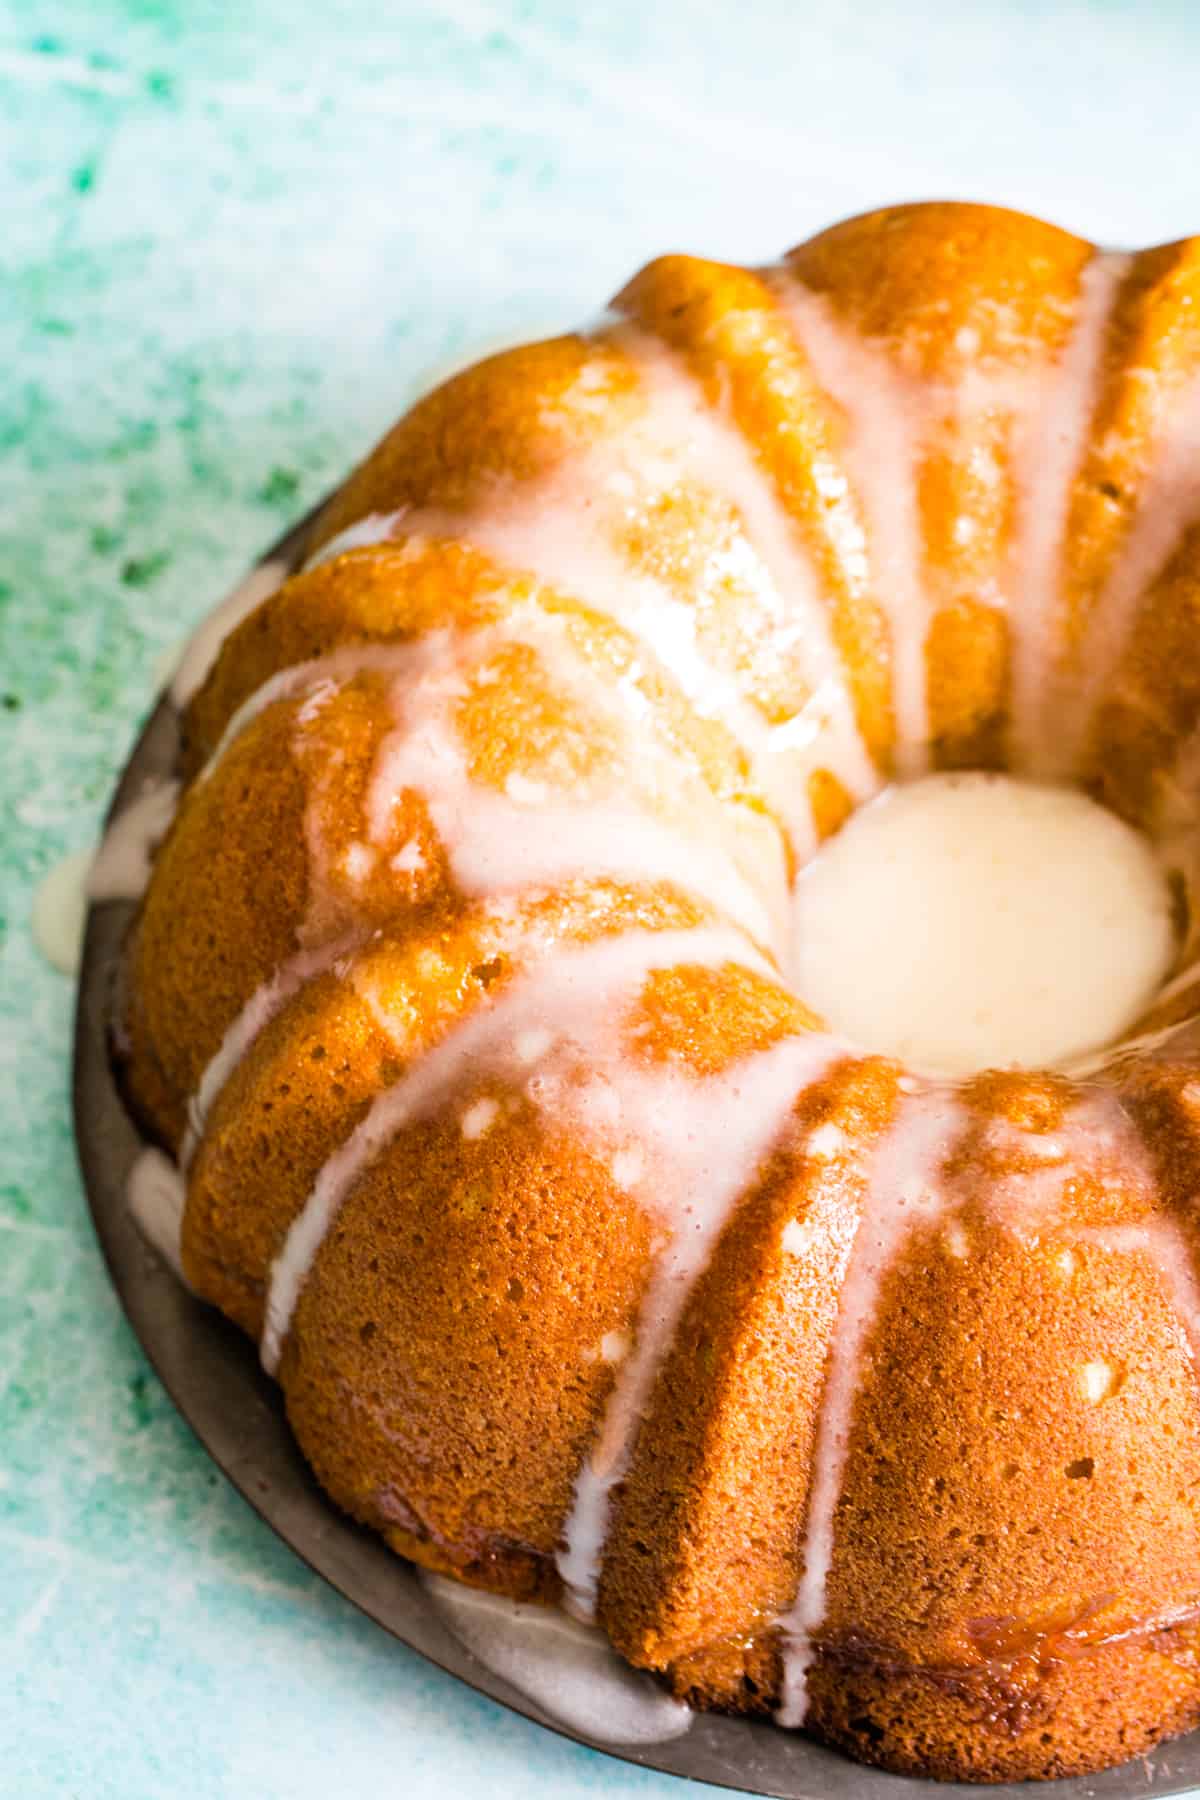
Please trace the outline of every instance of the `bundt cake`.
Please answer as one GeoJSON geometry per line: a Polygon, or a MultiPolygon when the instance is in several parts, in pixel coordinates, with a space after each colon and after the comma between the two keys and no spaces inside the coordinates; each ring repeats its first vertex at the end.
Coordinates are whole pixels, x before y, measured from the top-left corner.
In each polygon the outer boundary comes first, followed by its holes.
{"type": "Polygon", "coordinates": [[[498,354],[426,395],[349,478],[312,525],[301,566],[232,628],[184,713],[180,801],[131,930],[114,1041],[126,1094],[185,1177],[181,1266],[190,1285],[258,1340],[302,1449],[332,1499],[417,1564],[518,1599],[561,1603],[694,1705],[773,1715],[865,1760],[922,1775],[994,1780],[1096,1770],[1200,1721],[1200,1074],[1196,795],[1200,790],[1200,240],[1114,255],[1040,221],[980,205],[929,204],[880,210],[824,232],[763,271],[668,255],[639,273],[594,330],[498,354]],[[821,845],[889,785],[962,770],[1075,788],[1147,840],[1170,882],[1174,969],[1157,998],[1080,1068],[982,1068],[950,1080],[834,1034],[792,982],[793,895],[821,845]]]}

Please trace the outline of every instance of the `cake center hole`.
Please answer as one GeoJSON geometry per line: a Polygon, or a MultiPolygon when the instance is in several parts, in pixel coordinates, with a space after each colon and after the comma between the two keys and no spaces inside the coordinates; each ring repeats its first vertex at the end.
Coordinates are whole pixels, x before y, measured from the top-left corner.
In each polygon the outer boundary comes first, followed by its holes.
{"type": "Polygon", "coordinates": [[[1080,794],[994,774],[940,774],[890,789],[862,810],[817,854],[799,879],[795,916],[795,962],[797,990],[835,1032],[929,1074],[962,1076],[987,1067],[1060,1065],[1118,1039],[1148,1004],[1169,968],[1175,948],[1168,884],[1148,842],[1120,819],[1080,794]]]}

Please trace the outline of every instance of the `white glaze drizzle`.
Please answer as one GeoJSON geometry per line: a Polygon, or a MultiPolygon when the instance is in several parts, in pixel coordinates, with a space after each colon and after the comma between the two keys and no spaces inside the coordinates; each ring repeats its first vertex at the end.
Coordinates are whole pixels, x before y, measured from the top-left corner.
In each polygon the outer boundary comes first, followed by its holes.
{"type": "Polygon", "coordinates": [[[139,899],[148,884],[154,850],[170,828],[178,802],[180,785],[176,780],[148,781],[140,795],[113,820],[98,848],[87,879],[87,893],[92,902],[139,899]]]}
{"type": "MultiPolygon", "coordinates": [[[[188,1125],[180,1152],[180,1167],[188,1171],[215,1099],[265,1027],[306,982],[332,969],[361,943],[361,934],[350,932],[306,946],[278,967],[254,992],[229,1027],[188,1103],[188,1125]]],[[[643,880],[652,866],[656,877],[702,889],[707,873],[713,872],[713,889],[724,889],[737,916],[739,892],[720,878],[720,869],[707,870],[689,841],[659,829],[643,815],[602,810],[592,815],[597,835],[611,852],[611,869],[588,862],[587,873],[635,874],[643,880]]],[[[524,888],[532,883],[579,876],[572,846],[578,848],[578,834],[572,837],[573,814],[537,809],[538,827],[549,826],[554,847],[539,861],[527,859],[521,846],[537,848],[535,838],[513,833],[514,809],[500,800],[493,809],[484,805],[493,839],[518,852],[518,862],[506,865],[515,878],[511,883],[486,878],[505,871],[497,864],[495,851],[477,847],[478,866],[468,858],[455,864],[461,886],[495,895],[507,885],[524,888]],[[478,877],[470,885],[466,876],[478,877]]],[[[751,916],[762,926],[761,913],[750,907],[751,916]]],[[[458,824],[458,818],[451,806],[446,815],[458,824]]],[[[474,804],[476,819],[481,809],[478,798],[474,804]]]]}
{"type": "Polygon", "coordinates": [[[372,512],[344,527],[314,549],[300,566],[299,573],[306,573],[353,549],[374,547],[392,543],[402,544],[410,538],[404,523],[415,511],[406,503],[389,512],[372,512]]]}
{"type": "Polygon", "coordinates": [[[1075,675],[1066,717],[1056,716],[1047,728],[1053,731],[1062,761],[1061,774],[1071,774],[1085,751],[1097,709],[1111,693],[1119,662],[1137,622],[1138,608],[1200,512],[1200,380],[1193,380],[1174,400],[1162,419],[1134,520],[1088,621],[1081,670],[1075,675]]]}
{"type": "MultiPolygon", "coordinates": [[[[769,572],[782,606],[777,631],[802,645],[813,693],[825,713],[825,732],[821,742],[821,759],[853,797],[862,799],[877,791],[881,781],[858,728],[844,670],[832,641],[831,623],[812,561],[800,545],[795,528],[740,432],[705,403],[700,390],[666,349],[632,329],[618,340],[633,358],[650,397],[653,423],[667,445],[687,446],[681,472],[696,476],[732,502],[743,520],[748,539],[769,572]]],[[[865,575],[865,543],[858,522],[846,516],[843,528],[853,539],[842,544],[843,557],[865,575]]],[[[839,495],[844,495],[845,480],[832,465],[825,473],[839,495]]]]}
{"type": "Polygon", "coordinates": [[[412,508],[404,506],[387,513],[373,512],[345,527],[319,546],[303,563],[303,572],[308,572],[352,549],[375,546],[392,540],[400,535],[401,524],[412,508]]]}
{"type": "Polygon", "coordinates": [[[1049,1235],[1064,1232],[1071,1243],[1079,1236],[1068,1220],[1074,1186],[1084,1177],[1098,1188],[1120,1192],[1126,1202],[1151,1204],[1153,1192],[1140,1142],[1112,1092],[1101,1089],[1079,1092],[1051,1132],[1028,1131],[1000,1116],[988,1118],[974,1146],[979,1164],[965,1176],[965,1188],[986,1207],[989,1221],[1036,1254],[1049,1235]]]}
{"type": "MultiPolygon", "coordinates": [[[[605,797],[583,798],[537,783],[510,780],[504,792],[471,779],[462,746],[447,714],[444,695],[433,682],[398,685],[393,691],[401,722],[380,750],[366,809],[371,841],[384,841],[397,796],[407,788],[421,792],[459,888],[469,895],[489,894],[530,885],[550,885],[584,876],[668,881],[690,890],[744,926],[758,944],[779,946],[785,926],[786,893],[781,864],[773,873],[773,906],[768,905],[737,867],[722,841],[706,841],[702,831],[679,832],[636,805],[605,797]]],[[[720,830],[720,818],[713,818],[713,837],[720,830]]]]}
{"type": "Polygon", "coordinates": [[[973,364],[954,382],[921,382],[891,364],[855,333],[833,322],[826,302],[785,278],[779,284],[798,335],[818,378],[849,416],[851,435],[846,462],[862,493],[872,531],[877,595],[892,624],[898,767],[906,776],[921,772],[929,726],[924,648],[931,614],[920,573],[923,556],[913,474],[947,414],[965,422],[994,410],[1008,415],[1013,474],[1020,509],[1011,568],[995,570],[990,586],[973,597],[999,606],[1009,615],[1014,647],[1013,721],[1016,765],[1051,774],[1040,718],[1059,593],[1062,548],[1073,481],[1084,453],[1111,306],[1130,259],[1119,254],[1097,253],[1083,273],[1073,330],[1055,371],[1002,369],[995,373],[973,364]]]}
{"type": "Polygon", "coordinates": [[[336,691],[337,687],[361,674],[376,673],[410,681],[445,658],[450,632],[441,628],[416,639],[397,642],[352,644],[339,647],[318,658],[287,666],[271,675],[241,703],[224,727],[220,739],[196,779],[198,785],[208,780],[249,725],[272,705],[304,694],[316,709],[336,691]]]}
{"type": "MultiPolygon", "coordinates": [[[[816,1654],[814,1636],[825,1618],[827,1582],[834,1550],[834,1528],[864,1350],[877,1314],[881,1284],[911,1229],[944,1216],[955,1196],[940,1172],[970,1116],[945,1090],[932,1089],[905,1103],[895,1125],[872,1156],[867,1197],[842,1293],[820,1414],[801,1582],[793,1607],[778,1622],[784,1645],[784,1685],[778,1723],[794,1728],[803,1725],[807,1710],[807,1674],[816,1654]]],[[[1044,1253],[1049,1231],[1064,1245],[1094,1245],[1112,1253],[1139,1255],[1151,1263],[1184,1330],[1190,1356],[1200,1355],[1200,1292],[1191,1252],[1177,1224],[1160,1214],[1113,1226],[1074,1227],[1061,1211],[1080,1175],[1151,1206],[1156,1188],[1138,1135],[1115,1095],[1100,1091],[1079,1096],[1052,1134],[1029,1133],[996,1117],[988,1122],[980,1147],[990,1159],[986,1176],[967,1176],[967,1190],[986,1203],[990,1218],[1036,1256],[1044,1253]]],[[[971,1250],[962,1228],[947,1244],[950,1254],[963,1259],[971,1250]]],[[[795,1254],[807,1247],[797,1234],[795,1254]]]]}
{"type": "Polygon", "coordinates": [[[329,970],[361,944],[360,933],[345,933],[317,945],[303,948],[283,962],[265,982],[259,985],[227,1029],[217,1051],[206,1066],[197,1087],[187,1103],[187,1127],[179,1153],[180,1169],[186,1176],[206,1127],[213,1103],[260,1033],[305,984],[329,970]]]}
{"type": "Polygon", "coordinates": [[[841,455],[863,507],[869,531],[869,575],[872,597],[883,610],[889,624],[898,771],[911,777],[928,767],[929,717],[925,657],[930,604],[921,579],[922,551],[915,478],[930,408],[929,397],[884,351],[838,321],[827,301],[781,268],[770,273],[787,316],[817,382],[844,413],[848,438],[841,455]]]}
{"type": "MultiPolygon", "coordinates": [[[[877,789],[812,569],[751,451],[732,428],[714,419],[674,357],[626,332],[650,390],[654,432],[688,449],[666,477],[700,475],[738,507],[782,615],[802,634],[815,699],[779,733],[765,732],[735,687],[697,648],[694,615],[650,577],[633,577],[595,526],[583,524],[590,497],[599,491],[593,449],[575,459],[566,490],[543,485],[521,506],[491,516],[440,521],[435,515],[372,515],[346,529],[313,560],[420,525],[465,537],[565,588],[635,629],[702,711],[730,721],[757,764],[820,741],[821,761],[860,799],[877,789]]],[[[713,1082],[616,1066],[606,1078],[617,1092],[610,1106],[598,1084],[595,1116],[577,1114],[584,1128],[608,1130],[618,1123],[661,1145],[678,1189],[665,1200],[660,1178],[647,1202],[667,1207],[673,1235],[653,1277],[632,1347],[623,1358],[598,1446],[582,1469],[560,1566],[577,1609],[594,1605],[612,1485],[625,1466],[638,1420],[688,1294],[718,1233],[804,1085],[839,1051],[829,1038],[792,1039],[713,1082]],[[746,1119],[741,1083],[751,1081],[765,1116],[746,1119]],[[684,1211],[702,1175],[703,1217],[684,1211]],[[726,1162],[727,1174],[710,1182],[713,1158],[726,1162]]],[[[263,1363],[273,1370],[309,1266],[344,1196],[391,1137],[494,1056],[508,1074],[514,1058],[532,1070],[528,1092],[564,1116],[579,1106],[554,1069],[563,1031],[580,1035],[631,972],[729,958],[767,972],[734,932],[640,933],[552,958],[550,993],[539,992],[545,970],[523,979],[465,1022],[377,1100],[365,1121],[327,1163],[272,1270],[263,1363]],[[537,1056],[517,1048],[548,1029],[537,1056]]],[[[907,1230],[938,1217],[947,1201],[936,1175],[958,1119],[956,1104],[934,1091],[908,1101],[875,1159],[843,1294],[821,1412],[803,1572],[798,1598],[781,1625],[787,1643],[784,1722],[801,1723],[814,1635],[822,1619],[858,1371],[882,1284],[907,1230]]],[[[459,881],[471,891],[606,871],[601,841],[625,837],[634,864],[661,861],[670,878],[692,885],[749,925],[744,896],[732,905],[713,869],[678,876],[687,839],[637,837],[645,815],[594,811],[581,867],[577,843],[527,855],[513,874],[506,839],[534,818],[548,845],[569,829],[577,809],[549,810],[531,793],[492,796],[468,828],[462,807],[479,808],[461,763],[439,790],[437,772],[453,764],[456,749],[439,717],[405,718],[378,771],[377,826],[399,785],[431,790],[459,881]]],[[[1019,383],[996,385],[993,401],[1009,396],[1026,513],[1015,561],[1021,571],[1016,625],[1017,712],[1026,735],[1037,708],[1071,483],[1084,446],[1103,333],[1123,258],[1097,258],[1087,272],[1074,333],[1044,403],[1036,410],[1019,383]]],[[[918,523],[912,486],[888,485],[856,467],[881,568],[894,572],[882,600],[893,622],[901,767],[915,767],[929,727],[924,723],[923,626],[915,573],[918,523]]],[[[1181,514],[1200,494],[1183,452],[1200,436],[1200,408],[1152,481],[1127,548],[1104,594],[1091,666],[1092,693],[1127,636],[1130,607],[1177,540],[1181,514]]],[[[899,386],[886,397],[869,393],[861,374],[874,354],[801,303],[800,333],[817,375],[851,417],[852,431],[887,439],[898,458],[915,421],[899,386]]],[[[227,1034],[196,1095],[194,1131],[228,1074],[268,1019],[338,946],[307,951],[282,966],[248,1003],[227,1034]]],[[[401,648],[407,672],[434,665],[447,634],[386,648],[387,659],[363,664],[361,648],[271,678],[231,724],[225,742],[272,699],[343,678],[354,665],[392,668],[391,655],[401,648]]],[[[1152,1254],[1195,1342],[1200,1314],[1196,1285],[1180,1234],[1160,1223],[1109,1228],[1094,1237],[1114,1249],[1152,1254]]],[[[149,1237],[177,1263],[183,1183],[164,1157],[146,1151],[130,1179],[130,1204],[149,1237]]],[[[282,565],[266,565],[234,594],[194,639],[172,689],[177,700],[190,697],[210,666],[222,639],[287,573],[282,565]]],[[[150,836],[132,821],[99,878],[117,894],[146,879],[150,836]]],[[[633,480],[662,486],[649,440],[629,456],[625,444],[609,456],[606,479],[633,462],[633,480]]],[[[638,1188],[644,1169],[627,1149],[616,1152],[638,1188]]],[[[1062,1190],[1058,1167],[1047,1170],[1046,1196],[1062,1190]]],[[[806,844],[800,809],[789,809],[798,844],[806,844]]],[[[866,544],[842,544],[866,568],[866,544]]]]}
{"type": "Polygon", "coordinates": [[[170,698],[181,711],[200,689],[216,660],[224,641],[242,621],[280,587],[291,571],[288,563],[281,559],[270,559],[258,565],[212,612],[204,618],[184,649],[170,685],[170,698]]]}
{"type": "MultiPolygon", "coordinates": [[[[458,887],[470,894],[586,876],[668,881],[691,889],[744,925],[758,943],[779,947],[786,936],[786,888],[781,854],[771,869],[769,848],[762,838],[745,848],[764,884],[760,891],[729,852],[733,837],[729,812],[696,783],[693,798],[711,812],[711,828],[681,832],[631,802],[601,796],[593,800],[514,780],[504,792],[473,780],[449,710],[465,689],[465,675],[495,647],[511,641],[534,645],[564,690],[582,678],[595,686],[595,704],[626,734],[634,722],[613,707],[637,705],[637,691],[627,682],[602,683],[599,673],[564,655],[555,627],[530,607],[502,627],[490,625],[463,634],[440,629],[411,642],[349,646],[275,674],[239,707],[199,779],[206,779],[244,729],[270,705],[308,693],[314,706],[356,675],[373,672],[389,677],[399,722],[381,748],[368,803],[372,841],[383,840],[395,799],[405,787],[421,793],[447,852],[458,887]]],[[[659,745],[649,745],[637,762],[647,770],[652,755],[668,762],[659,745]]],[[[317,822],[311,818],[310,861],[319,866],[323,848],[312,841],[317,822]]]]}
{"type": "Polygon", "coordinates": [[[629,1466],[638,1427],[689,1296],[735,1206],[783,1132],[801,1092],[846,1051],[834,1038],[814,1035],[788,1038],[703,1081],[667,1071],[622,1088],[623,1115],[641,1143],[658,1141],[653,1196],[668,1233],[640,1305],[632,1351],[621,1363],[598,1435],[579,1472],[557,1559],[568,1610],[585,1622],[594,1618],[614,1488],[629,1466]]]}
{"type": "MultiPolygon", "coordinates": [[[[728,960],[769,973],[735,930],[715,928],[657,932],[638,931],[554,954],[459,1023],[441,1043],[426,1051],[398,1083],[377,1095],[365,1118],[324,1164],[271,1269],[261,1349],[264,1368],[274,1374],[297,1300],[318,1250],[345,1197],[363,1171],[407,1124],[423,1116],[469,1072],[474,1077],[493,1065],[522,1067],[521,1040],[527,1033],[547,1030],[551,1035],[542,1056],[551,1057],[559,1040],[594,1039],[600,1018],[616,1015],[623,999],[632,1001],[652,971],[684,964],[717,966],[728,960]]],[[[527,1092],[537,1075],[524,1074],[527,1092]]],[[[380,1024],[390,1026],[386,1012],[381,1012],[380,1024]]]]}
{"type": "Polygon", "coordinates": [[[181,1235],[185,1198],[185,1181],[174,1163],[159,1150],[147,1147],[143,1149],[134,1162],[127,1181],[126,1199],[129,1210],[146,1239],[170,1266],[178,1278],[186,1283],[182,1265],[181,1235]]]}
{"type": "MultiPolygon", "coordinates": [[[[605,532],[594,505],[580,500],[584,493],[623,501],[638,490],[637,479],[625,462],[631,450],[627,439],[616,445],[582,446],[572,461],[570,475],[544,477],[532,490],[502,490],[489,496],[488,506],[465,516],[408,507],[369,516],[325,543],[306,566],[312,567],[354,547],[387,543],[417,554],[432,540],[468,540],[511,572],[557,587],[636,636],[670,675],[701,717],[720,720],[754,760],[772,748],[773,730],[747,699],[739,679],[708,661],[698,645],[696,610],[653,576],[632,570],[605,532]]],[[[777,614],[782,603],[750,546],[741,538],[741,573],[761,604],[777,614]]],[[[792,810],[790,784],[770,793],[785,816],[792,810]]],[[[662,452],[654,452],[655,472],[660,482],[675,474],[662,452]]],[[[651,470],[642,464],[642,484],[652,482],[651,470]]],[[[770,777],[770,758],[755,774],[770,777]]]]}
{"type": "Polygon", "coordinates": [[[802,1726],[807,1710],[807,1672],[815,1654],[813,1640],[825,1617],[827,1581],[833,1558],[836,1511],[841,1493],[863,1353],[876,1317],[882,1285],[906,1236],[917,1225],[937,1221],[948,1203],[941,1172],[965,1118],[960,1105],[944,1090],[933,1089],[902,1099],[896,1120],[872,1153],[866,1194],[842,1291],[818,1418],[800,1582],[794,1604],[779,1622],[784,1648],[784,1680],[779,1722],[788,1727],[802,1726]]]}
{"type": "MultiPolygon", "coordinates": [[[[715,416],[686,372],[662,346],[626,325],[617,334],[621,348],[635,360],[648,400],[647,418],[620,436],[578,446],[563,467],[519,489],[496,488],[476,510],[454,515],[403,508],[354,523],[315,553],[314,563],[352,547],[418,533],[466,540],[515,570],[531,571],[637,634],[703,716],[719,717],[747,752],[764,791],[785,821],[801,857],[816,843],[804,779],[810,769],[824,765],[859,799],[877,790],[880,781],[860,734],[813,567],[773,490],[738,431],[715,416]],[[792,722],[771,728],[735,677],[711,664],[699,646],[695,608],[677,599],[663,583],[631,568],[611,532],[630,500],[668,491],[681,480],[701,484],[733,504],[742,521],[738,573],[773,620],[775,642],[801,645],[812,691],[792,722]]],[[[862,559],[862,543],[844,552],[862,559]]]]}
{"type": "Polygon", "coordinates": [[[647,1674],[634,1671],[616,1655],[603,1633],[582,1625],[555,1608],[519,1603],[423,1572],[421,1580],[449,1631],[488,1669],[533,1701],[548,1717],[597,1742],[624,1745],[654,1743],[677,1737],[687,1730],[693,1717],[689,1707],[674,1699],[647,1674]]]}
{"type": "MultiPolygon", "coordinates": [[[[392,805],[404,787],[420,790],[446,850],[456,882],[467,893],[484,894],[589,875],[664,880],[690,888],[746,926],[757,942],[780,942],[783,933],[785,898],[782,863],[775,874],[773,911],[768,910],[725,852],[701,833],[683,834],[633,806],[551,801],[532,782],[512,783],[505,794],[470,780],[461,744],[450,727],[446,706],[461,694],[469,660],[506,641],[536,642],[543,657],[558,657],[556,676],[565,687],[580,671],[564,664],[558,627],[527,607],[503,627],[488,625],[463,634],[443,629],[400,643],[352,645],[276,673],[251,694],[233,716],[199,778],[205,781],[246,727],[274,703],[307,695],[300,726],[340,685],[362,673],[378,673],[391,680],[401,721],[381,749],[368,800],[370,838],[385,841],[392,805]]],[[[189,1106],[189,1126],[181,1152],[182,1167],[188,1168],[213,1100],[264,1025],[306,980],[331,966],[349,947],[344,933],[322,945],[328,854],[321,837],[319,795],[306,813],[313,918],[299,931],[303,948],[252,995],[230,1027],[189,1106]]]]}
{"type": "MultiPolygon", "coordinates": [[[[769,485],[737,431],[717,418],[671,353],[626,326],[615,335],[636,363],[650,397],[649,424],[627,429],[620,442],[581,447],[562,471],[519,493],[492,493],[485,508],[464,518],[400,511],[363,520],[317,554],[418,530],[465,536],[510,566],[534,570],[640,634],[700,712],[722,717],[749,753],[764,790],[785,819],[801,859],[815,846],[804,798],[804,771],[820,758],[859,800],[879,787],[854,721],[846,675],[835,654],[814,573],[769,485]],[[733,678],[709,664],[697,647],[695,613],[652,578],[632,572],[603,528],[605,496],[655,492],[681,476],[703,482],[737,506],[768,581],[756,583],[756,599],[773,618],[774,635],[801,630],[814,696],[791,726],[765,730],[733,678]]],[[[929,733],[925,640],[930,618],[920,572],[922,554],[913,472],[947,409],[962,418],[996,409],[1006,412],[1020,510],[1010,568],[997,570],[987,598],[1010,614],[1013,639],[1013,716],[1017,763],[1037,773],[1060,774],[1060,712],[1048,679],[1071,486],[1084,451],[1113,298],[1130,260],[1119,254],[1097,253],[1082,274],[1073,330],[1055,371],[969,368],[957,382],[923,383],[894,367],[884,353],[835,321],[825,302],[782,271],[772,277],[816,378],[846,415],[850,436],[841,457],[864,506],[871,542],[846,539],[841,553],[852,578],[868,581],[891,627],[897,767],[909,776],[926,767],[929,733]]],[[[1148,567],[1145,542],[1162,537],[1162,524],[1136,528],[1120,582],[1135,595],[1148,567]]],[[[818,476],[844,495],[848,483],[839,463],[818,476]]],[[[1192,488],[1196,482],[1181,451],[1179,464],[1192,488]]]]}
{"type": "Polygon", "coordinates": [[[1053,373],[1038,372],[1029,402],[1018,413],[1012,444],[1013,468],[1019,507],[1012,568],[1007,583],[1012,634],[1012,758],[1014,766],[1042,775],[1058,773],[1052,739],[1058,737],[1062,723],[1058,698],[1047,678],[1054,661],[1053,635],[1060,622],[1063,561],[1073,485],[1085,455],[1113,304],[1132,260],[1122,253],[1096,252],[1081,274],[1073,329],[1053,373]]]}
{"type": "Polygon", "coordinates": [[[1188,1353],[1193,1362],[1200,1360],[1200,1286],[1197,1281],[1194,1257],[1180,1229],[1173,1220],[1161,1215],[1143,1221],[1084,1230],[1075,1234],[1077,1242],[1094,1244],[1113,1253],[1138,1255],[1149,1261],[1158,1275],[1171,1309],[1181,1324],[1188,1353]]]}
{"type": "MultiPolygon", "coordinates": [[[[664,491],[683,474],[664,453],[628,434],[618,442],[581,448],[567,473],[545,479],[530,492],[512,493],[464,524],[422,512],[407,522],[407,529],[466,530],[472,541],[504,566],[535,572],[537,578],[582,601],[589,609],[612,620],[641,641],[672,678],[700,716],[720,721],[746,750],[762,779],[769,780],[770,770],[757,766],[771,743],[771,728],[746,696],[740,679],[710,661],[699,644],[697,606],[679,598],[663,581],[631,566],[609,533],[633,497],[664,491]]],[[[744,556],[739,571],[746,589],[763,608],[778,613],[781,603],[768,574],[743,538],[744,556]]],[[[791,814],[786,795],[770,792],[791,814]]]]}
{"type": "MultiPolygon", "coordinates": [[[[785,827],[798,857],[803,859],[817,843],[804,782],[824,723],[827,687],[815,688],[788,723],[772,727],[749,695],[747,679],[717,667],[701,647],[697,605],[683,601],[662,581],[632,568],[606,529],[622,509],[621,493],[653,492],[682,473],[660,465],[656,476],[634,455],[628,436],[619,445],[582,450],[569,479],[541,484],[533,493],[515,496],[463,526],[422,514],[409,521],[411,527],[464,530],[486,553],[514,568],[535,567],[539,576],[630,631],[669,674],[700,718],[718,720],[747,755],[756,781],[785,827]],[[579,497],[589,492],[608,499],[613,513],[606,519],[602,505],[579,497]]],[[[782,622],[783,603],[769,572],[744,535],[738,533],[740,583],[755,606],[782,622]]]]}

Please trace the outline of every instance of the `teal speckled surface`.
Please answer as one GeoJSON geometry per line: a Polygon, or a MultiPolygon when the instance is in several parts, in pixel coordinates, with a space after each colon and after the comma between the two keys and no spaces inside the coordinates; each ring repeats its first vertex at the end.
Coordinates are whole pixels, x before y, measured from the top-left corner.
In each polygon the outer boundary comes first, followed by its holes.
{"type": "Polygon", "coordinates": [[[425,368],[478,342],[558,326],[591,312],[646,255],[668,248],[761,258],[834,216],[886,199],[943,193],[1007,200],[1115,242],[1148,241],[1200,226],[1195,95],[1200,22],[1190,4],[902,5],[616,0],[591,8],[545,0],[301,6],[271,0],[0,0],[0,1142],[0,1790],[5,1796],[186,1797],[683,1795],[673,1783],[575,1748],[463,1691],[372,1628],[298,1563],[215,1473],[149,1372],[116,1306],[91,1235],[74,1161],[67,1100],[71,984],[40,961],[30,938],[31,892],[64,851],[88,844],[154,684],[155,661],[282,527],[331,485],[405,401],[425,368]]]}

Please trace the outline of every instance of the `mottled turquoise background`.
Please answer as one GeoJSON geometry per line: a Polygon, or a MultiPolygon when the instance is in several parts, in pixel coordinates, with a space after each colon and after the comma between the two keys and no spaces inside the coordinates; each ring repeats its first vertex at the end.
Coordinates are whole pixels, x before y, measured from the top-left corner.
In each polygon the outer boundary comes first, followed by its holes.
{"type": "Polygon", "coordinates": [[[1192,4],[857,4],[616,0],[587,4],[449,0],[446,5],[197,0],[0,0],[0,1426],[0,1794],[199,1797],[671,1795],[684,1789],[567,1745],[454,1686],[366,1623],[296,1561],[219,1478],[165,1399],[118,1312],[87,1225],[66,1105],[71,986],[38,959],[29,934],[31,892],[64,851],[87,845],[153,687],[156,660],[279,530],[334,482],[402,405],[429,366],[492,339],[564,325],[594,310],[640,261],[663,248],[762,258],[837,215],[885,200],[942,194],[1007,200],[1118,243],[1200,229],[1200,17],[1192,4]]]}

